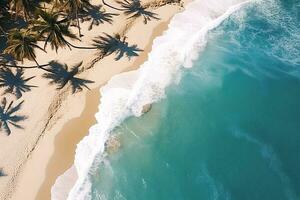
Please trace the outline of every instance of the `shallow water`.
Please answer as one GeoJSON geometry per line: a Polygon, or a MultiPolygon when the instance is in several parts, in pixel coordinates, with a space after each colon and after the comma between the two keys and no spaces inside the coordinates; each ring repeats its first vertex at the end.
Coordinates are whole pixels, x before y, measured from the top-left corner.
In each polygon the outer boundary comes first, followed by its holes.
{"type": "Polygon", "coordinates": [[[121,147],[116,151],[109,154],[103,162],[92,173],[92,199],[163,200],[203,199],[208,200],[300,200],[300,48],[300,1],[293,0],[287,1],[268,0],[251,4],[234,14],[209,33],[207,46],[194,63],[193,68],[182,70],[181,81],[167,89],[167,98],[153,105],[151,112],[139,118],[130,118],[113,132],[121,143],[121,147]]]}

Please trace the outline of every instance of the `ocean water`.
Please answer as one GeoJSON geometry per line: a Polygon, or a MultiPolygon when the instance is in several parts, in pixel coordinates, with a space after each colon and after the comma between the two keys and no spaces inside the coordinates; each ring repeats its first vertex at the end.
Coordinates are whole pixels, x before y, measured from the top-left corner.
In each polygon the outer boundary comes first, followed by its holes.
{"type": "Polygon", "coordinates": [[[206,47],[196,54],[191,68],[180,68],[173,83],[166,90],[164,98],[153,104],[152,109],[145,116],[128,118],[114,129],[112,133],[121,146],[105,153],[89,173],[90,187],[90,198],[96,200],[224,200],[300,200],[300,0],[266,0],[251,2],[228,17],[217,27],[205,34],[206,47]]]}

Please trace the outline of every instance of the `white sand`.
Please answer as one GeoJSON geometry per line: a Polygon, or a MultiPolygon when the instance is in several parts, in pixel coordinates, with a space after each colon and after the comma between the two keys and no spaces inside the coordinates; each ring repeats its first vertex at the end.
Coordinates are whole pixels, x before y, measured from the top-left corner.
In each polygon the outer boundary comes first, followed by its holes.
{"type": "MultiPolygon", "coordinates": [[[[27,70],[25,76],[37,76],[29,82],[40,87],[26,93],[22,97],[25,101],[20,113],[28,116],[28,119],[21,123],[25,127],[22,130],[12,129],[12,133],[9,137],[4,134],[0,134],[0,166],[8,176],[0,177],[0,200],[10,199],[17,200],[24,199],[29,200],[33,199],[44,200],[50,199],[50,189],[57,177],[70,168],[73,162],[76,145],[84,135],[88,134],[88,129],[94,122],[93,116],[97,109],[99,102],[99,95],[98,90],[100,86],[104,84],[114,75],[126,71],[138,68],[147,58],[147,54],[151,49],[151,44],[154,38],[159,35],[167,28],[167,24],[170,18],[176,13],[182,10],[179,4],[172,5],[164,5],[160,7],[153,7],[152,11],[158,14],[161,20],[154,20],[150,21],[145,25],[142,18],[129,22],[124,15],[117,16],[113,18],[113,24],[104,23],[94,27],[91,31],[87,31],[88,23],[82,23],[82,42],[73,41],[71,42],[79,46],[90,46],[92,39],[102,34],[103,32],[111,34],[116,33],[121,33],[128,28],[126,35],[128,44],[137,44],[139,48],[144,50],[139,57],[134,57],[130,60],[124,57],[118,61],[114,61],[115,55],[108,56],[101,60],[93,67],[88,69],[92,60],[96,58],[96,50],[64,49],[60,49],[57,53],[48,48],[46,54],[37,50],[37,59],[40,64],[46,63],[52,60],[57,60],[62,63],[66,63],[71,66],[83,60],[83,66],[87,69],[78,76],[85,79],[96,81],[88,86],[93,90],[89,91],[85,90],[75,94],[71,93],[70,87],[66,87],[59,91],[55,90],[55,85],[48,85],[48,80],[41,78],[42,71],[36,70],[27,70]]],[[[117,12],[106,7],[106,10],[113,13],[117,12]]],[[[93,4],[100,4],[101,1],[94,0],[93,4]]],[[[33,65],[29,61],[23,64],[33,65]]],[[[77,29],[74,28],[73,32],[77,34],[77,29]]],[[[151,3],[156,1],[144,0],[151,3]]],[[[115,2],[107,1],[112,4],[115,2]]]]}

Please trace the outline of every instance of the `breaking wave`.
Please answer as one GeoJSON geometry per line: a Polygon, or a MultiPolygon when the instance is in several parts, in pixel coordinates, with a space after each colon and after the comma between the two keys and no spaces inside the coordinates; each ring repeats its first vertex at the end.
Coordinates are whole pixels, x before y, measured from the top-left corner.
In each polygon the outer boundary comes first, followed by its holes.
{"type": "MultiPolygon", "coordinates": [[[[198,57],[199,53],[205,46],[207,42],[206,36],[208,31],[220,25],[226,18],[239,9],[249,1],[239,0],[196,0],[187,6],[185,11],[174,16],[170,23],[167,31],[161,36],[154,40],[152,50],[147,61],[136,71],[124,73],[115,76],[100,90],[101,94],[101,102],[98,113],[96,113],[97,124],[91,127],[87,136],[78,144],[75,157],[74,165],[76,169],[78,177],[68,196],[67,200],[87,200],[91,199],[90,193],[91,191],[90,173],[95,166],[103,160],[106,142],[109,137],[112,130],[123,122],[128,116],[140,116],[145,105],[154,103],[165,97],[165,90],[169,85],[177,80],[180,75],[180,70],[184,67],[191,67],[194,59],[198,57]]],[[[55,183],[52,189],[52,199],[54,200],[59,188],[55,183]]],[[[63,184],[64,177],[61,175],[59,183],[63,184]]]]}

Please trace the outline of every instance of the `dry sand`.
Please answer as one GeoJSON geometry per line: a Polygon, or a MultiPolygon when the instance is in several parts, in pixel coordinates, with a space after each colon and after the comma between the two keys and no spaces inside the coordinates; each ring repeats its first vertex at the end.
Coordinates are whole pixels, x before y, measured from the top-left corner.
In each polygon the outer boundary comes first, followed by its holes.
{"type": "MultiPolygon", "coordinates": [[[[116,33],[125,33],[128,44],[137,44],[139,48],[144,50],[139,57],[134,57],[129,60],[125,57],[115,62],[115,55],[108,56],[97,62],[94,66],[90,68],[91,63],[97,56],[95,50],[61,49],[57,53],[47,48],[47,54],[41,52],[37,52],[38,61],[42,64],[53,60],[57,60],[62,63],[66,63],[71,66],[82,61],[85,71],[79,75],[82,78],[95,81],[90,87],[90,91],[85,90],[74,94],[71,93],[70,87],[66,87],[60,91],[55,90],[55,86],[48,86],[48,80],[41,78],[42,72],[37,70],[27,70],[24,75],[29,76],[37,76],[30,83],[40,86],[23,95],[25,102],[23,107],[20,113],[28,116],[28,119],[23,122],[24,130],[13,129],[12,135],[8,137],[0,133],[0,168],[3,168],[4,172],[8,176],[0,177],[0,199],[27,200],[35,199],[40,200],[46,200],[50,199],[50,190],[56,179],[60,175],[70,167],[73,162],[76,145],[88,132],[89,127],[95,123],[94,115],[97,111],[100,98],[99,92],[99,87],[104,84],[114,75],[122,72],[136,69],[147,59],[147,55],[151,48],[153,39],[159,35],[165,30],[170,19],[175,14],[183,9],[179,4],[174,4],[164,5],[163,1],[148,0],[144,0],[143,3],[151,3],[155,2],[161,6],[152,7],[151,10],[159,15],[160,20],[152,20],[145,24],[141,18],[139,18],[129,22],[124,15],[120,15],[113,18],[114,21],[112,25],[105,23],[94,27],[91,31],[87,31],[88,23],[84,22],[82,25],[82,31],[83,35],[81,43],[72,42],[79,46],[87,46],[91,44],[92,39],[102,34],[103,32],[111,34],[116,33]]],[[[108,12],[116,13],[116,11],[106,8],[108,12]]],[[[101,4],[100,1],[94,0],[93,4],[101,4]]],[[[115,2],[109,1],[107,2],[112,4],[115,2]]],[[[76,28],[72,32],[77,33],[76,28]]],[[[23,64],[33,64],[29,62],[23,64]]]]}

